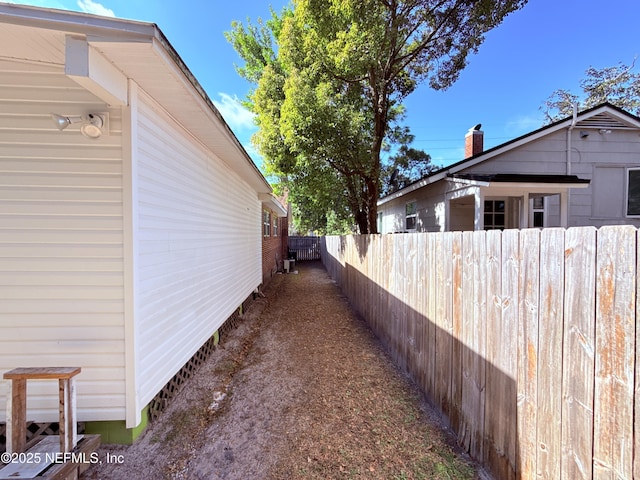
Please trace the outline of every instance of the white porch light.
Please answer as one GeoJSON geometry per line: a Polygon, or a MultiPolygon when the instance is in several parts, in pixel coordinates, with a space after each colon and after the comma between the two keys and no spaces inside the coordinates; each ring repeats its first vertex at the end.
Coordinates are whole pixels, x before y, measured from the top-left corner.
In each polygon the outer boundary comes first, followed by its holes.
{"type": "Polygon", "coordinates": [[[76,124],[81,124],[80,131],[86,137],[92,139],[97,139],[103,134],[102,129],[105,124],[105,116],[97,113],[90,113],[86,115],[76,116],[66,116],[52,113],[51,116],[56,128],[60,131],[66,129],[69,125],[76,124]]]}

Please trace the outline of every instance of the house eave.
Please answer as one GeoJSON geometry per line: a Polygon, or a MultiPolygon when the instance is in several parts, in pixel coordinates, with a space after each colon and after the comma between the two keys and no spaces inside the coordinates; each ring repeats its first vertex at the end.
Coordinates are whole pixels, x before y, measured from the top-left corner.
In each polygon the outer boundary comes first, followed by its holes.
{"type": "MultiPolygon", "coordinates": [[[[118,19],[68,11],[19,5],[0,3],[0,23],[27,29],[37,29],[57,39],[71,36],[84,39],[91,48],[120,71],[123,76],[134,81],[144,90],[153,97],[187,130],[208,149],[224,162],[259,193],[271,193],[271,187],[195,77],[156,24],[130,20],[118,19]]],[[[23,48],[20,52],[21,58],[12,58],[10,51],[6,50],[3,55],[13,60],[42,62],[42,52],[32,51],[28,59],[23,48]]],[[[105,92],[104,96],[97,95],[110,106],[115,98],[123,99],[121,92],[105,92]]],[[[65,65],[64,53],[52,52],[57,58],[46,59],[54,64],[65,65]]]]}
{"type": "Polygon", "coordinates": [[[489,175],[485,174],[475,175],[474,174],[464,175],[449,174],[448,177],[453,182],[467,186],[475,186],[494,189],[516,190],[517,189],[541,192],[539,191],[557,192],[577,188],[587,188],[591,181],[587,179],[581,179],[574,175],[561,175],[499,174],[489,175]]]}
{"type": "Polygon", "coordinates": [[[263,206],[275,212],[278,217],[286,217],[288,214],[287,210],[273,194],[260,194],[259,198],[260,198],[263,206]]]}

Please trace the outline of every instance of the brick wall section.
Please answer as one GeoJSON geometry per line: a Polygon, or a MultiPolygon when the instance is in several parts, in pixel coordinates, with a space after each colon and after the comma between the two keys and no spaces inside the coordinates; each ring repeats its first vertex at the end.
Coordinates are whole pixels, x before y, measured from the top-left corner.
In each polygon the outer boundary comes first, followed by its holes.
{"type": "Polygon", "coordinates": [[[262,229],[263,233],[262,252],[262,271],[263,285],[269,282],[272,276],[279,270],[281,271],[283,267],[283,260],[287,255],[288,222],[286,217],[277,218],[275,213],[267,209],[263,209],[263,219],[264,217],[264,211],[268,211],[271,216],[271,229],[269,237],[264,235],[264,223],[262,229]],[[276,236],[274,226],[277,222],[277,234],[276,236]]]}

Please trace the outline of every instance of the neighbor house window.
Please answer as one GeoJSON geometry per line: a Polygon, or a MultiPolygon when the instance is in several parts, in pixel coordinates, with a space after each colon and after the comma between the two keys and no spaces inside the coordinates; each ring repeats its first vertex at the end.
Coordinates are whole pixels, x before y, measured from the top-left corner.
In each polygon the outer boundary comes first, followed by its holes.
{"type": "Polygon", "coordinates": [[[544,223],[545,197],[535,197],[532,199],[533,227],[544,227],[544,223]]]}
{"type": "Polygon", "coordinates": [[[271,216],[270,212],[265,210],[264,212],[263,210],[263,235],[268,238],[271,234],[271,216]]]}
{"type": "Polygon", "coordinates": [[[415,230],[417,222],[417,202],[413,201],[406,204],[406,215],[405,230],[415,230]]]}
{"type": "Polygon", "coordinates": [[[484,200],[484,230],[504,230],[505,226],[505,210],[506,204],[505,200],[502,199],[498,200],[484,200]]]}
{"type": "Polygon", "coordinates": [[[640,168],[627,170],[627,216],[640,216],[640,168]]]}

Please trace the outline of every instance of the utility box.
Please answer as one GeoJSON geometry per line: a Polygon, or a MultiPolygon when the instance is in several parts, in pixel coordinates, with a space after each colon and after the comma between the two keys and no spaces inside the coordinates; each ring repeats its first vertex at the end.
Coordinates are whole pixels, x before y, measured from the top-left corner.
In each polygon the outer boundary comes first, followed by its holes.
{"type": "Polygon", "coordinates": [[[290,273],[295,267],[295,260],[293,259],[286,259],[282,262],[284,262],[284,269],[285,273],[290,273]]]}

